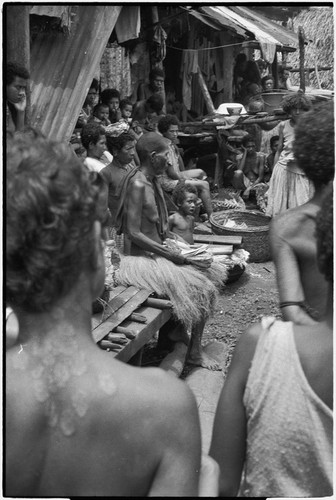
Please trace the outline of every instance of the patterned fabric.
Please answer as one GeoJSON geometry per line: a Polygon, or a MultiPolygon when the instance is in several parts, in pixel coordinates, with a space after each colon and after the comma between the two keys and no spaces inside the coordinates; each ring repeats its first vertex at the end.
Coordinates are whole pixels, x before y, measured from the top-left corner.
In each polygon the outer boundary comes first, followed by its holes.
{"type": "Polygon", "coordinates": [[[100,64],[100,71],[101,73],[100,78],[101,90],[108,88],[114,88],[119,90],[122,96],[122,98],[131,95],[132,91],[131,80],[130,60],[125,48],[115,43],[105,49],[100,64]]]}
{"type": "Polygon", "coordinates": [[[333,433],[332,411],[317,395],[310,386],[301,365],[295,343],[292,322],[277,321],[273,318],[263,318],[263,332],[258,342],[248,378],[244,396],[244,405],[246,409],[248,435],[245,467],[239,496],[260,497],[315,497],[332,495],[333,459],[332,453],[333,433]]]}

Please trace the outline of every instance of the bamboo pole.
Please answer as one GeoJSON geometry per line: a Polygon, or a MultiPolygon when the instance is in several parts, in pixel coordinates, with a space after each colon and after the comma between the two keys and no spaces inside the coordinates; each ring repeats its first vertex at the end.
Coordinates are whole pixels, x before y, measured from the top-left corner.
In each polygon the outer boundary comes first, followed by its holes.
{"type": "Polygon", "coordinates": [[[318,69],[317,63],[315,61],[315,72],[316,76],[319,89],[321,89],[322,88],[320,79],[318,69]]]}
{"type": "Polygon", "coordinates": [[[208,113],[215,113],[215,109],[211,97],[204,79],[201,70],[199,66],[198,69],[198,79],[199,83],[205,102],[208,113]]]}
{"type": "Polygon", "coordinates": [[[302,27],[303,26],[299,26],[298,31],[299,51],[299,56],[300,76],[300,89],[304,94],[305,92],[305,78],[304,57],[304,40],[305,38],[304,31],[302,27]]]}

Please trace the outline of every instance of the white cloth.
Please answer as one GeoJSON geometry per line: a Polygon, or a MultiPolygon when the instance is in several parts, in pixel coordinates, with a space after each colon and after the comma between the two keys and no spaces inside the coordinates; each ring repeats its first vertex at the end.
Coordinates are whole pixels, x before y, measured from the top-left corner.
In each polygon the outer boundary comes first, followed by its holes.
{"type": "Polygon", "coordinates": [[[113,156],[107,151],[105,151],[103,155],[104,156],[103,161],[98,160],[94,158],[89,157],[85,157],[84,164],[90,171],[94,171],[99,172],[113,160],[113,156]]]}
{"type": "Polygon", "coordinates": [[[244,402],[247,418],[247,441],[246,460],[240,492],[241,496],[258,497],[316,497],[332,495],[333,461],[332,449],[333,441],[333,422],[332,411],[317,395],[311,387],[304,373],[296,347],[292,322],[275,321],[275,318],[263,318],[263,332],[258,342],[250,370],[244,395],[244,402]]]}

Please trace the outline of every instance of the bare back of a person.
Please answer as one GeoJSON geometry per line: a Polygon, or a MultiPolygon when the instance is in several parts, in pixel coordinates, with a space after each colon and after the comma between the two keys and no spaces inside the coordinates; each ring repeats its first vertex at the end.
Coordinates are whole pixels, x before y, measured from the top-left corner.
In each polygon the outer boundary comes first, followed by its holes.
{"type": "Polygon", "coordinates": [[[286,211],[279,216],[279,221],[277,225],[278,234],[292,249],[296,257],[300,272],[300,277],[305,297],[305,302],[322,316],[325,312],[327,298],[328,284],[318,268],[316,255],[317,255],[315,232],[316,223],[315,219],[320,207],[313,203],[309,202],[294,209],[286,211]]]}
{"type": "Polygon", "coordinates": [[[157,370],[135,368],[112,359],[111,354],[84,340],[83,348],[69,340],[68,345],[60,343],[56,339],[41,343],[41,349],[31,344],[16,346],[7,352],[6,391],[6,492],[9,496],[56,497],[81,496],[144,496],[148,494],[163,456],[167,431],[163,422],[167,415],[165,411],[167,405],[155,404],[162,399],[162,390],[167,392],[168,400],[171,396],[164,372],[157,370]]]}

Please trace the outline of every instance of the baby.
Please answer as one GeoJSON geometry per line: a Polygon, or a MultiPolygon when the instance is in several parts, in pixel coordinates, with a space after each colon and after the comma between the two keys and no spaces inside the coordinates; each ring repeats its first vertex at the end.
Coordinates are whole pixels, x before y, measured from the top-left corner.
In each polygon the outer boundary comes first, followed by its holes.
{"type": "Polygon", "coordinates": [[[109,108],[107,104],[99,103],[93,109],[92,115],[89,119],[87,123],[92,122],[98,123],[103,126],[107,126],[111,124],[111,122],[109,119],[109,108]]]}
{"type": "Polygon", "coordinates": [[[197,188],[182,181],[178,183],[174,190],[172,195],[173,201],[178,207],[178,211],[171,215],[168,220],[169,224],[169,230],[181,237],[189,244],[194,244],[193,235],[195,220],[195,216],[197,209],[199,209],[200,202],[198,195],[197,188]]]}
{"type": "Polygon", "coordinates": [[[132,116],[133,110],[133,106],[132,102],[128,99],[123,99],[122,101],[121,99],[119,106],[121,113],[121,117],[122,117],[120,121],[127,123],[129,127],[128,132],[133,136],[136,141],[140,138],[143,132],[137,121],[133,121],[132,116]]]}

